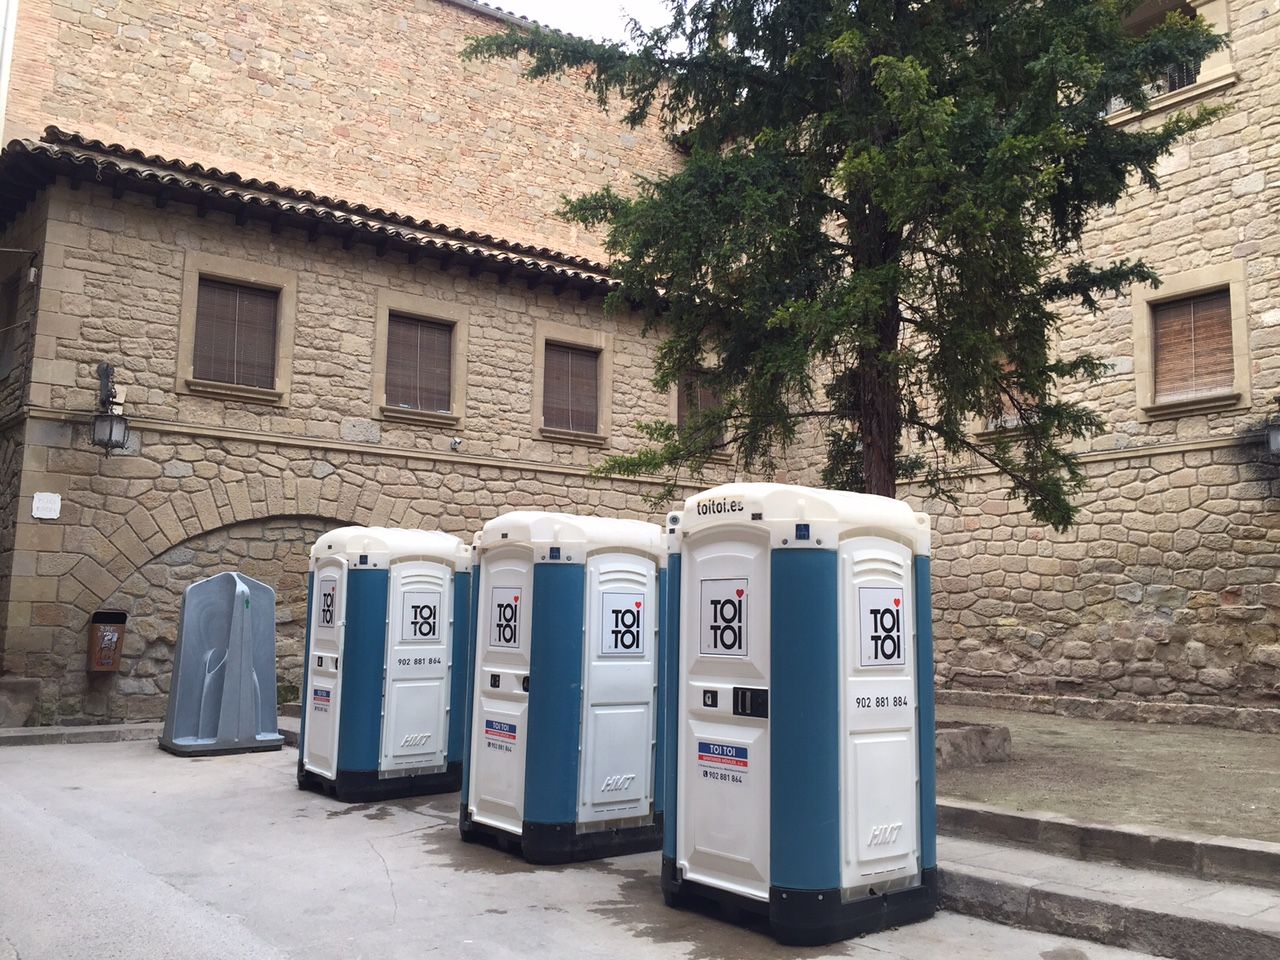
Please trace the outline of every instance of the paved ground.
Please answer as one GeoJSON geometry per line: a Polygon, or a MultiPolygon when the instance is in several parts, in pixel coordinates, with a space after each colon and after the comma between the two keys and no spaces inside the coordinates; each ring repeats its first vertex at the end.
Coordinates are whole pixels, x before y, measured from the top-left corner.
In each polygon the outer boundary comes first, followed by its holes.
{"type": "Polygon", "coordinates": [[[939,719],[1003,724],[1010,727],[1014,759],[1010,762],[957,768],[939,774],[938,795],[1026,810],[1048,811],[1088,821],[1148,825],[1172,829],[1280,842],[1280,737],[1208,727],[1087,720],[1020,712],[940,705],[939,719]]]}
{"type": "Polygon", "coordinates": [[[5,748],[0,754],[0,960],[103,960],[284,958],[420,958],[432,956],[501,960],[514,957],[733,960],[833,957],[888,960],[1136,960],[1144,955],[943,914],[933,921],[826,949],[781,948],[761,933],[663,907],[656,879],[658,856],[650,854],[564,868],[536,868],[487,848],[460,844],[456,834],[456,796],[350,807],[294,787],[295,751],[198,760],[175,759],[146,742],[5,748]]]}

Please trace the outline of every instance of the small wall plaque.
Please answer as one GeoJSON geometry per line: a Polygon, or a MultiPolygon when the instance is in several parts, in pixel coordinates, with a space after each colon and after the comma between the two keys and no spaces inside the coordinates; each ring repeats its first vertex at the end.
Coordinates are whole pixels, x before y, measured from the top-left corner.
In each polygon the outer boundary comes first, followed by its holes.
{"type": "Polygon", "coordinates": [[[58,493],[37,492],[33,495],[32,508],[32,517],[38,519],[56,519],[60,517],[61,497],[58,493]]]}

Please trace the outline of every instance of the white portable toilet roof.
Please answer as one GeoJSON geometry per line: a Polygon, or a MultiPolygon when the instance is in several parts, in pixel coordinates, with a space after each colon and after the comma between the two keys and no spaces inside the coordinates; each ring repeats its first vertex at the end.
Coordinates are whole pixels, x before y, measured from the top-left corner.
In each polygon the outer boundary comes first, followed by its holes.
{"type": "Polygon", "coordinates": [[[367,557],[369,567],[385,567],[395,561],[406,559],[425,559],[449,565],[458,570],[468,569],[470,561],[470,548],[458,537],[440,531],[379,527],[347,526],[328,531],[317,540],[311,551],[311,564],[327,556],[341,556],[354,566],[362,555],[367,557]]]}
{"type": "Polygon", "coordinates": [[[724,484],[693,495],[686,500],[683,509],[672,514],[679,521],[670,524],[677,536],[719,525],[751,523],[768,525],[785,535],[799,522],[833,528],[840,532],[856,530],[878,535],[890,535],[913,547],[915,555],[928,555],[930,551],[930,523],[926,514],[916,512],[905,502],[882,496],[785,484],[744,482],[724,484]]]}
{"type": "MultiPolygon", "coordinates": [[[[479,551],[506,545],[527,545],[536,549],[553,546],[575,548],[581,551],[582,558],[601,549],[627,550],[651,556],[660,562],[664,556],[662,528],[656,524],[635,520],[532,511],[514,511],[499,516],[487,522],[474,539],[474,548],[479,551]]],[[[561,557],[567,560],[572,554],[561,557]]]]}

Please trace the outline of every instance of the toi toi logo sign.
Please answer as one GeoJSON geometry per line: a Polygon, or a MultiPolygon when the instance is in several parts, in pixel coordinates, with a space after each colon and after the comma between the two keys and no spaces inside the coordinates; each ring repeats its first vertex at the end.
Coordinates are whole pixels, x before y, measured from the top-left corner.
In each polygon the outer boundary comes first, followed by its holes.
{"type": "Polygon", "coordinates": [[[440,601],[440,593],[433,591],[411,591],[403,594],[402,619],[402,639],[406,641],[428,641],[438,639],[438,625],[440,601]]]}
{"type": "Polygon", "coordinates": [[[701,581],[700,630],[700,653],[705,655],[747,657],[747,624],[748,580],[744,578],[731,579],[710,579],[701,581]]]}
{"type": "Polygon", "coordinates": [[[867,667],[901,665],[905,663],[905,646],[903,638],[903,629],[905,614],[905,602],[902,588],[863,588],[858,591],[860,654],[860,666],[867,667]]]}
{"type": "Polygon", "coordinates": [[[337,580],[329,576],[321,581],[319,597],[320,601],[318,616],[318,627],[332,629],[336,624],[336,604],[337,580]]]}
{"type": "Polygon", "coordinates": [[[492,648],[520,650],[520,632],[519,627],[521,592],[520,588],[494,587],[492,591],[489,645],[492,648]]]}
{"type": "Polygon", "coordinates": [[[608,657],[625,656],[643,656],[645,652],[644,635],[644,614],[645,608],[644,595],[640,593],[623,593],[607,592],[602,595],[602,614],[600,655],[608,657]]]}

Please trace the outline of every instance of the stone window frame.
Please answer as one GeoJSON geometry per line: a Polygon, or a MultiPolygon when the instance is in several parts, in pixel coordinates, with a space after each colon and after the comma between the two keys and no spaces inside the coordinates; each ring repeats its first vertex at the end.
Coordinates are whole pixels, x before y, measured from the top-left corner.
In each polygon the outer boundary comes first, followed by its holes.
{"type": "MultiPolygon", "coordinates": [[[[668,411],[669,421],[678,428],[679,424],[681,383],[677,382],[668,389],[668,411]]],[[[710,453],[709,462],[723,464],[731,463],[734,458],[733,446],[730,446],[710,453]]]]}
{"type": "Polygon", "coordinates": [[[465,420],[468,365],[468,329],[471,311],[468,307],[429,296],[396,291],[381,287],[376,292],[372,402],[376,419],[432,426],[461,427],[465,420]],[[411,409],[388,405],[386,399],[386,370],[390,316],[394,313],[452,327],[450,367],[450,412],[411,409]]]}
{"type": "Polygon", "coordinates": [[[1236,260],[1164,277],[1158,289],[1148,284],[1134,285],[1131,295],[1132,313],[1134,325],[1134,374],[1137,393],[1139,422],[1146,422],[1214,411],[1244,411],[1251,407],[1251,380],[1245,262],[1236,260]],[[1230,389],[1213,395],[1165,403],[1155,403],[1153,307],[1168,302],[1223,289],[1228,290],[1230,298],[1233,365],[1233,382],[1230,389]]]}
{"type": "Polygon", "coordinates": [[[1230,12],[1228,0],[1187,0],[1188,4],[1217,32],[1227,36],[1227,43],[1220,49],[1210,54],[1203,62],[1195,82],[1187,86],[1152,98],[1145,111],[1140,112],[1127,107],[1108,114],[1105,120],[1112,125],[1121,125],[1152,116],[1187,102],[1228,88],[1238,82],[1239,76],[1234,67],[1230,39],[1230,12]]]}
{"type": "Polygon", "coordinates": [[[532,418],[535,435],[544,440],[575,443],[603,448],[608,445],[612,429],[612,408],[614,369],[613,335],[603,331],[546,320],[536,320],[534,331],[532,418]],[[597,432],[593,433],[546,427],[543,420],[543,409],[546,348],[548,343],[595,351],[598,356],[597,432]]]}
{"type": "Polygon", "coordinates": [[[184,261],[177,358],[176,392],[180,394],[205,396],[284,407],[288,406],[292,380],[292,366],[297,307],[297,275],[295,271],[247,260],[195,251],[187,251],[184,261]],[[275,388],[269,389],[194,378],[194,352],[200,282],[202,278],[275,290],[279,293],[276,337],[275,388]]]}

